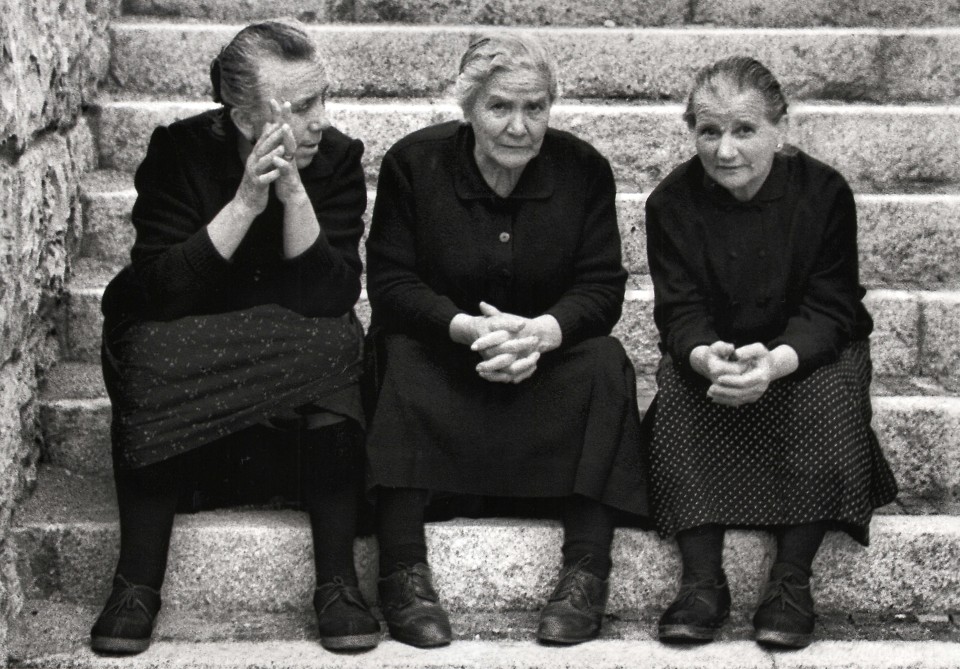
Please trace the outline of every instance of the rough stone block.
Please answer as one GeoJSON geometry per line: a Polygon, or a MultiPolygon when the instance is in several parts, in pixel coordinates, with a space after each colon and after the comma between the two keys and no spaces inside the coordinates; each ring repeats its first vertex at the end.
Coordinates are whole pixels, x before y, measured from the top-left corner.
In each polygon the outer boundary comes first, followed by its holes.
{"type": "Polygon", "coordinates": [[[887,27],[912,26],[951,26],[960,25],[960,6],[951,1],[916,2],[912,0],[846,0],[842,3],[831,0],[809,0],[805,2],[795,2],[791,0],[698,0],[693,19],[696,23],[710,23],[729,26],[759,26],[782,27],[809,26],[868,26],[887,27]]]}
{"type": "Polygon", "coordinates": [[[43,427],[43,455],[44,461],[74,472],[83,473],[106,474],[112,471],[112,463],[109,437],[111,416],[110,401],[105,397],[86,399],[61,399],[43,404],[40,417],[43,427]]]}
{"type": "MultiPolygon", "coordinates": [[[[940,140],[960,132],[960,109],[941,107],[864,107],[852,112],[850,107],[800,106],[793,114],[791,137],[796,145],[840,170],[858,193],[894,190],[904,193],[952,191],[960,184],[960,144],[940,140]]],[[[670,170],[693,153],[692,141],[680,118],[682,108],[672,105],[569,105],[555,106],[551,122],[588,140],[611,161],[620,192],[641,192],[651,190],[670,170]]],[[[380,161],[387,148],[407,133],[430,124],[461,117],[458,108],[448,104],[340,102],[328,104],[334,124],[349,135],[363,139],[367,148],[363,159],[371,189],[375,186],[380,161]]],[[[107,103],[100,112],[101,167],[132,171],[142,159],[152,128],[212,107],[206,103],[127,103],[107,103]]]]}
{"type": "Polygon", "coordinates": [[[960,198],[951,195],[935,196],[880,196],[864,195],[858,197],[860,270],[861,280],[865,286],[872,288],[889,288],[906,287],[936,289],[960,287],[960,255],[955,250],[960,247],[960,198]]]}
{"type": "Polygon", "coordinates": [[[903,291],[879,290],[869,292],[864,303],[874,319],[874,330],[871,336],[871,351],[875,375],[902,377],[916,375],[919,370],[919,339],[920,305],[919,298],[914,294],[903,291]]]}
{"type": "Polygon", "coordinates": [[[120,0],[35,0],[29,3],[6,2],[0,5],[0,43],[5,44],[0,60],[0,88],[4,93],[0,106],[0,144],[6,144],[18,154],[23,151],[35,135],[52,127],[67,128],[74,124],[81,112],[81,105],[90,102],[95,94],[97,85],[106,73],[109,57],[109,38],[106,32],[108,22],[117,12],[120,0]]]}
{"type": "Polygon", "coordinates": [[[2,229],[0,236],[0,282],[5,287],[0,293],[0,362],[21,348],[20,343],[37,325],[37,317],[50,318],[60,299],[68,252],[75,232],[72,224],[79,216],[79,173],[90,166],[94,156],[87,127],[81,125],[69,135],[52,134],[36,142],[13,164],[0,160],[0,205],[2,229]]]}
{"type": "Polygon", "coordinates": [[[960,390],[960,351],[956,345],[960,331],[960,294],[923,293],[921,297],[921,305],[923,316],[923,342],[921,346],[921,373],[937,378],[952,390],[960,390]]]}
{"type": "MultiPolygon", "coordinates": [[[[960,37],[953,32],[887,34],[879,31],[682,29],[555,29],[536,31],[556,59],[566,97],[575,98],[617,98],[684,101],[698,68],[725,56],[748,52],[766,64],[778,77],[792,100],[891,101],[949,101],[960,97],[960,71],[945,66],[960,49],[960,37]]],[[[479,27],[382,27],[366,25],[362,28],[331,26],[310,28],[327,65],[333,95],[356,97],[422,97],[448,94],[455,80],[460,57],[479,27]]],[[[209,62],[237,30],[237,26],[119,22],[113,26],[114,54],[111,75],[125,94],[137,93],[195,99],[210,98],[209,62]],[[170,53],[179,54],[171,63],[170,53]]],[[[551,19],[541,16],[536,21],[548,25],[551,19]]]]}
{"type": "Polygon", "coordinates": [[[875,414],[874,425],[880,443],[892,467],[900,488],[900,502],[909,506],[918,501],[932,503],[944,513],[957,513],[960,509],[960,400],[953,397],[880,397],[873,400],[875,414]]]}
{"type": "MultiPolygon", "coordinates": [[[[313,585],[308,522],[302,512],[224,511],[177,517],[163,599],[170,605],[219,611],[251,609],[273,611],[307,608],[313,585]]],[[[955,568],[960,552],[960,520],[950,517],[881,516],[874,519],[871,549],[854,544],[845,534],[830,535],[816,563],[816,597],[821,611],[921,612],[955,610],[960,604],[960,577],[955,568]]],[[[429,524],[427,538],[437,585],[447,605],[455,611],[537,610],[559,569],[562,529],[554,521],[460,520],[429,524]]],[[[75,512],[80,485],[61,483],[60,502],[32,500],[15,534],[22,561],[20,567],[28,597],[59,596],[68,601],[98,602],[106,591],[117,551],[115,511],[109,510],[111,494],[98,479],[88,479],[86,496],[98,497],[75,512]]],[[[609,612],[623,614],[650,613],[662,609],[674,595],[679,569],[675,545],[648,532],[620,529],[614,541],[609,612]]],[[[734,593],[734,608],[748,611],[754,606],[773,555],[773,541],[766,535],[734,530],[728,534],[725,565],[734,593]]],[[[376,558],[372,540],[358,542],[357,565],[368,596],[372,596],[376,558]]]]}

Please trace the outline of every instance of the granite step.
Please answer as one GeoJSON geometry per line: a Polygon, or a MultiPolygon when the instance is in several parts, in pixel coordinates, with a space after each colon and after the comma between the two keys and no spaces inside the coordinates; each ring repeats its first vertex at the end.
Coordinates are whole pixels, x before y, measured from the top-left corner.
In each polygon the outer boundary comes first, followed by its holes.
{"type": "Polygon", "coordinates": [[[125,0],[123,9],[127,15],[202,19],[221,22],[244,22],[280,16],[294,17],[306,22],[366,22],[448,24],[476,23],[498,26],[527,24],[565,26],[649,26],[695,24],[709,24],[721,26],[876,26],[883,27],[960,25],[960,9],[954,3],[910,0],[879,0],[837,3],[833,0],[811,0],[801,3],[785,0],[702,0],[692,3],[687,0],[592,0],[586,3],[567,0],[514,0],[510,2],[490,2],[479,0],[451,2],[434,2],[423,0],[251,0],[206,0],[201,3],[190,0],[125,0]]]}
{"type": "MultiPolygon", "coordinates": [[[[875,289],[868,292],[864,302],[876,321],[872,338],[874,367],[877,375],[897,377],[925,376],[937,379],[948,387],[960,388],[960,340],[956,336],[960,323],[960,291],[936,291],[875,289]]],[[[65,289],[65,303],[58,332],[63,358],[75,361],[98,361],[102,321],[100,304],[107,277],[102,272],[103,268],[95,264],[94,271],[75,277],[65,289]]],[[[622,340],[640,373],[652,373],[659,359],[658,338],[652,319],[653,292],[640,278],[641,287],[627,290],[622,316],[613,333],[622,340]]],[[[369,304],[362,295],[356,311],[365,325],[369,321],[369,304]]]]}
{"type": "MultiPolygon", "coordinates": [[[[535,645],[531,636],[537,621],[536,612],[458,613],[454,615],[454,644],[447,650],[416,651],[384,637],[378,649],[368,654],[351,656],[332,655],[319,648],[313,611],[301,610],[283,614],[233,612],[216,618],[190,609],[165,607],[159,615],[152,648],[141,657],[125,659],[125,667],[188,667],[187,659],[203,657],[208,667],[403,667],[527,667],[636,666],[637,657],[644,657],[644,667],[760,667],[770,669],[779,666],[783,655],[767,651],[751,643],[752,629],[747,615],[734,615],[724,627],[716,644],[700,649],[672,649],[655,642],[655,618],[625,619],[608,615],[600,639],[581,647],[565,649],[535,645]]],[[[960,626],[947,615],[918,617],[902,614],[884,616],[821,616],[818,620],[817,639],[810,649],[786,657],[801,656],[804,668],[836,667],[855,655],[859,667],[932,669],[960,655],[960,626]]],[[[117,666],[114,660],[97,657],[87,650],[89,628],[99,611],[98,606],[61,603],[48,600],[28,600],[11,634],[10,667],[86,667],[117,666]]]]}
{"type": "MultiPolygon", "coordinates": [[[[885,452],[890,461],[901,487],[900,503],[890,511],[911,514],[960,514],[960,399],[929,379],[915,379],[890,381],[881,377],[874,385],[874,425],[885,452]],[[898,394],[905,391],[915,393],[910,395],[898,394]]],[[[41,401],[41,419],[43,423],[43,457],[45,462],[84,475],[105,475],[111,472],[109,430],[111,414],[109,401],[105,394],[99,365],[92,363],[61,363],[51,374],[41,401]]],[[[638,395],[641,411],[645,411],[656,390],[654,376],[648,374],[638,377],[638,395]]]]}
{"type": "MultiPolygon", "coordinates": [[[[810,28],[794,29],[747,29],[704,27],[666,28],[551,28],[533,29],[556,59],[565,94],[572,98],[636,99],[685,101],[698,67],[732,54],[749,53],[766,64],[778,76],[790,99],[885,102],[944,102],[960,100],[960,70],[944,66],[960,57],[960,28],[865,29],[810,28]]],[[[456,79],[459,58],[481,26],[310,25],[328,71],[331,95],[351,97],[427,97],[447,95],[456,79]]],[[[145,92],[154,96],[190,99],[210,99],[209,67],[211,60],[243,25],[145,21],[139,18],[116,21],[112,24],[111,87],[128,95],[145,92]]]]}
{"type": "MultiPolygon", "coordinates": [[[[960,143],[942,139],[960,134],[960,106],[924,105],[897,106],[815,104],[794,106],[791,118],[790,141],[812,155],[838,168],[857,193],[960,193],[960,143]]],[[[692,153],[691,139],[681,119],[682,106],[669,104],[592,104],[571,102],[554,106],[552,124],[587,139],[610,160],[621,192],[642,192],[650,190],[678,164],[692,153]]],[[[363,139],[367,148],[364,161],[370,187],[374,189],[382,153],[403,135],[433,123],[460,118],[459,108],[447,102],[409,101],[340,101],[327,104],[334,124],[349,135],[363,139]]],[[[103,103],[99,110],[100,168],[132,172],[142,159],[153,128],[213,107],[212,103],[183,101],[127,100],[103,103]]]]}
{"type": "MultiPolygon", "coordinates": [[[[219,613],[238,610],[284,612],[308,609],[313,587],[309,523],[302,512],[253,509],[234,509],[177,516],[163,595],[167,605],[219,613]]],[[[815,598],[824,614],[859,612],[875,614],[908,612],[915,615],[944,614],[960,611],[960,515],[876,515],[871,527],[871,546],[865,549],[845,535],[831,532],[816,562],[815,598]]],[[[100,604],[107,593],[117,554],[118,528],[110,478],[78,475],[46,466],[40,472],[36,493],[17,514],[11,540],[19,557],[18,571],[25,598],[100,604]]],[[[451,611],[537,611],[557,572],[562,531],[558,522],[545,520],[462,518],[427,524],[427,540],[437,585],[451,611]]],[[[679,559],[673,542],[641,530],[620,527],[615,536],[608,612],[622,617],[655,616],[674,596],[679,559]]],[[[773,552],[773,542],[766,534],[739,530],[728,533],[725,565],[734,595],[734,610],[744,613],[755,605],[773,552]]],[[[374,601],[376,553],[374,539],[360,539],[356,547],[356,561],[364,592],[374,601]]]]}
{"type": "MultiPolygon", "coordinates": [[[[859,221],[860,271],[862,284],[871,288],[960,289],[960,256],[952,251],[960,246],[960,195],[877,195],[857,195],[859,221]]],[[[134,237],[130,215],[136,195],[130,174],[104,170],[88,175],[83,184],[83,235],[78,257],[103,264],[105,273],[111,276],[128,261],[134,237]]],[[[638,280],[645,280],[648,273],[644,228],[644,207],[646,193],[618,193],[617,206],[626,269],[638,280]]],[[[376,194],[372,189],[368,194],[368,204],[365,221],[368,226],[376,194]]]]}

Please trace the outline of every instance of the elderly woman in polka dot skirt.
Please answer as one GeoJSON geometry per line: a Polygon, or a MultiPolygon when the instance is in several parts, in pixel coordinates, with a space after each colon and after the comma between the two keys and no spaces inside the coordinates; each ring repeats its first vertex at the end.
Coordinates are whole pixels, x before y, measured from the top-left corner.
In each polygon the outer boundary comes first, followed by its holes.
{"type": "Polygon", "coordinates": [[[698,74],[684,116],[695,142],[697,155],[673,170],[648,198],[646,224],[649,262],[655,290],[655,314],[663,355],[658,374],[658,394],[645,420],[654,518],[661,535],[676,535],[683,563],[679,595],[660,620],[659,637],[666,642],[712,641],[729,612],[730,596],[722,565],[723,531],[730,526],[766,528],[777,537],[777,554],[753,622],[758,643],[799,648],[811,641],[815,616],[810,587],[811,565],[827,530],[840,528],[865,545],[873,509],[893,500],[898,489],[871,428],[869,336],[873,323],[861,301],[865,291],[859,284],[855,203],[851,190],[838,172],[784,143],[787,104],[777,80],[760,62],[744,56],[717,61],[698,74]]]}

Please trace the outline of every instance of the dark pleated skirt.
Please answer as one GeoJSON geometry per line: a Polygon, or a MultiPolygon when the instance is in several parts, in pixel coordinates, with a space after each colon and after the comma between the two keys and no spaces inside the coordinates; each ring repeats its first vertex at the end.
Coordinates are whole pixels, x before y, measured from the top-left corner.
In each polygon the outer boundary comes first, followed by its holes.
{"type": "Polygon", "coordinates": [[[293,419],[300,413],[330,412],[364,424],[358,381],[363,359],[362,327],[352,313],[336,318],[308,318],[276,305],[265,305],[234,312],[186,317],[170,321],[125,323],[105,331],[102,353],[105,383],[113,405],[111,436],[117,458],[134,467],[155,463],[272,419],[293,419]]]}
{"type": "Polygon", "coordinates": [[[740,407],[724,407],[706,399],[707,380],[676,365],[665,355],[658,372],[658,394],[645,419],[645,442],[650,464],[652,510],[657,530],[664,535],[707,524],[755,527],[829,521],[866,545],[869,539],[868,529],[873,510],[896,499],[897,485],[870,424],[872,416],[869,392],[872,372],[868,340],[852,343],[836,361],[800,378],[775,381],[756,403],[740,407]]]}
{"type": "Polygon", "coordinates": [[[480,357],[464,347],[449,342],[426,343],[404,335],[387,335],[379,354],[386,358],[376,410],[370,424],[367,444],[372,486],[411,487],[445,492],[502,497],[564,497],[576,492],[632,514],[647,515],[646,477],[639,450],[639,427],[634,370],[619,341],[611,337],[599,337],[543,355],[533,376],[518,385],[485,382],[474,371],[480,357]]]}

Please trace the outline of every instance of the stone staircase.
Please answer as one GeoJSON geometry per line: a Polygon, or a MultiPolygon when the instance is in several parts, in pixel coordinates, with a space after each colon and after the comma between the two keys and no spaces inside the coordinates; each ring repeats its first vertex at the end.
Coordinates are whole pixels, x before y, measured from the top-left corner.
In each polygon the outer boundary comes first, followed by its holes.
{"type": "MultiPolygon", "coordinates": [[[[74,268],[62,331],[63,361],[50,377],[44,400],[44,458],[35,495],[19,513],[13,537],[26,603],[11,642],[12,667],[478,667],[678,667],[858,667],[931,669],[960,667],[960,267],[960,27],[960,8],[953,0],[863,2],[723,0],[600,0],[596,2],[364,0],[337,2],[278,0],[125,0],[126,15],[114,24],[111,78],[87,120],[99,138],[100,168],[85,180],[82,244],[74,268]],[[374,652],[353,657],[327,653],[316,643],[310,599],[313,589],[309,529],[304,514],[270,510],[229,510],[178,517],[155,644],[137,658],[97,658],[86,649],[88,629],[108,591],[119,543],[109,459],[109,406],[99,373],[99,301],[106,282],[126,260],[131,241],[132,174],[154,126],[209,108],[207,66],[219,47],[248,20],[286,14],[310,22],[332,74],[330,113],[339,129],[364,140],[371,198],[381,155],[396,139],[421,126],[459,116],[445,95],[469,35],[487,24],[537,28],[559,61],[566,96],[554,110],[554,124],[591,140],[612,162],[619,186],[618,209],[631,285],[618,331],[639,370],[641,395],[649,400],[657,356],[643,238],[644,194],[691,150],[679,113],[695,68],[732,52],[753,53],[777,72],[792,98],[790,141],[840,169],[855,188],[860,214],[861,275],[877,325],[873,339],[876,427],[901,484],[902,497],[876,517],[868,550],[841,536],[830,536],[816,564],[820,641],[800,653],[770,653],[750,642],[749,619],[773,548],[769,540],[751,532],[732,532],[727,541],[726,567],[735,593],[734,617],[718,643],[691,650],[664,647],[655,640],[655,618],[673,595],[678,565],[674,546],[649,532],[617,531],[608,624],[601,640],[570,649],[542,648],[531,640],[536,614],[556,572],[561,530],[550,521],[456,520],[428,526],[428,540],[438,585],[452,612],[458,640],[447,649],[421,651],[387,640],[374,652]]],[[[358,540],[357,562],[368,597],[374,597],[375,544],[358,540]]]]}

